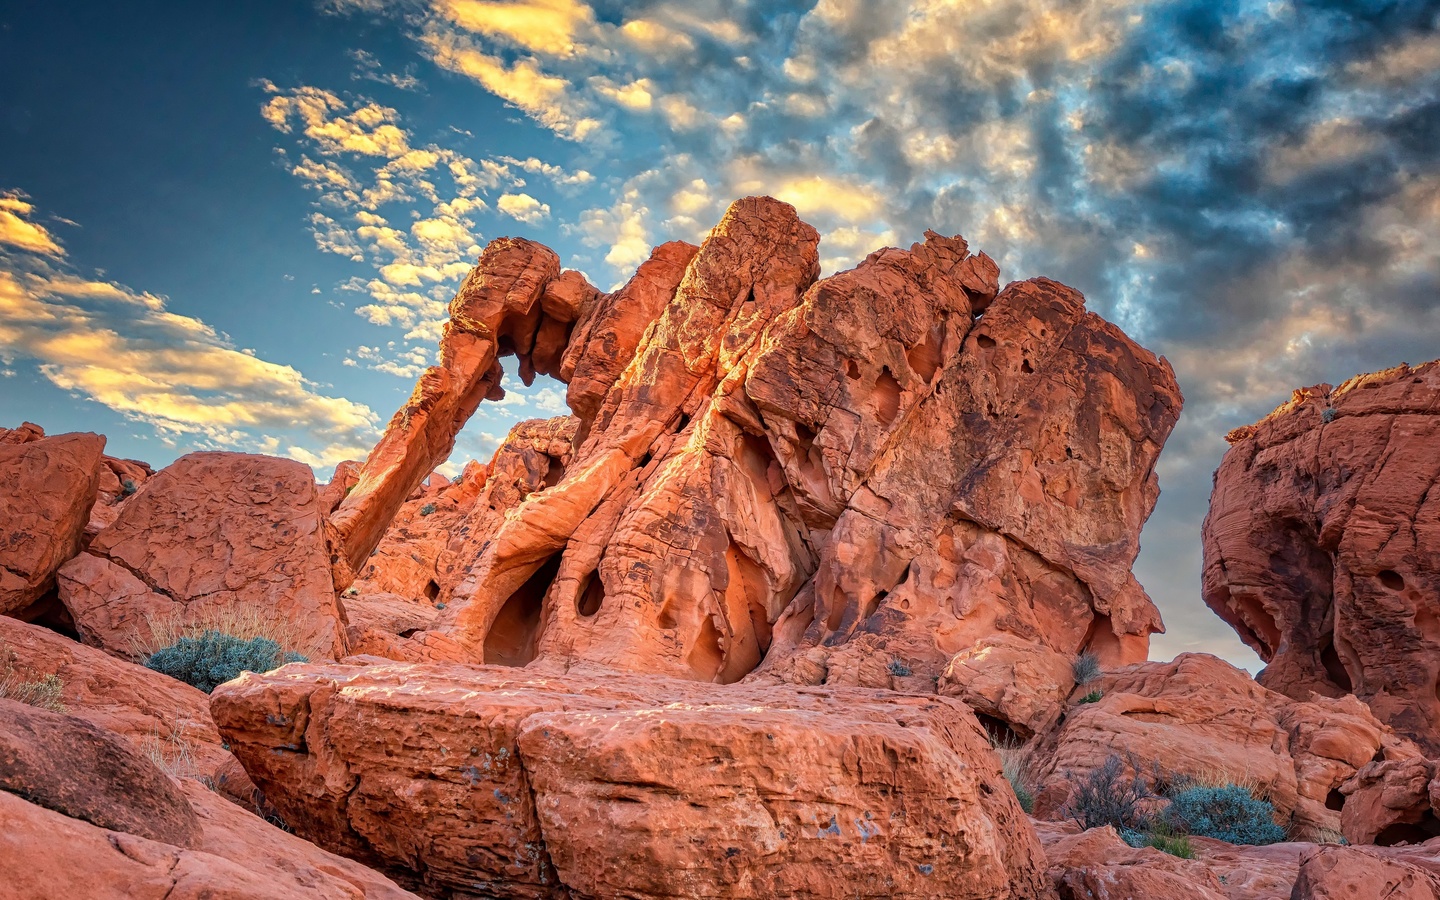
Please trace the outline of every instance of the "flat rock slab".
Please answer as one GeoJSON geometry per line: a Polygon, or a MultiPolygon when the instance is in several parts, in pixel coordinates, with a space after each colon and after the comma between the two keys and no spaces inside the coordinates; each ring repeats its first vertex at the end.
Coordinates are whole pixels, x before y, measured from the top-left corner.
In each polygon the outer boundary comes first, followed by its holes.
{"type": "Polygon", "coordinates": [[[998,761],[969,710],[953,699],[848,689],[702,685],[664,677],[575,672],[555,678],[511,668],[442,665],[294,666],[266,675],[245,675],[212,694],[212,714],[231,747],[296,832],[329,849],[377,865],[427,891],[510,897],[869,897],[1022,898],[1047,896],[1039,842],[1001,775],[998,761]]]}

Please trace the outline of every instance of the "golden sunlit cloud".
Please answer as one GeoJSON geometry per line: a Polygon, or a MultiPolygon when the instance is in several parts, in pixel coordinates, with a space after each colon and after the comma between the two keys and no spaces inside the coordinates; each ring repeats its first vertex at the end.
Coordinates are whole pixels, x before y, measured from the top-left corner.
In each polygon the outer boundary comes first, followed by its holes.
{"type": "Polygon", "coordinates": [[[64,256],[64,250],[45,228],[26,219],[33,211],[33,206],[17,192],[0,193],[0,244],[5,244],[28,252],[55,257],[64,256]]]}
{"type": "Polygon", "coordinates": [[[365,405],[320,394],[293,367],[271,363],[234,347],[202,321],[167,311],[159,298],[129,291],[121,286],[61,275],[0,271],[0,354],[9,359],[32,359],[46,378],[60,388],[80,394],[161,432],[199,435],[219,447],[260,446],[268,431],[297,430],[311,433],[320,452],[314,457],[326,465],[365,454],[378,417],[365,405]]]}
{"type": "Polygon", "coordinates": [[[491,37],[503,39],[532,52],[555,56],[571,56],[577,51],[577,35],[594,26],[594,13],[588,5],[570,0],[511,0],[504,2],[489,0],[437,0],[435,9],[452,22],[465,30],[491,37]]]}
{"type": "Polygon", "coordinates": [[[565,79],[545,74],[533,60],[523,59],[508,67],[500,58],[481,52],[456,35],[432,33],[425,36],[424,41],[433,62],[442,67],[469,77],[503,100],[520,109],[564,138],[580,141],[595,133],[601,126],[599,120],[575,114],[584,105],[569,95],[569,84],[565,79]]]}

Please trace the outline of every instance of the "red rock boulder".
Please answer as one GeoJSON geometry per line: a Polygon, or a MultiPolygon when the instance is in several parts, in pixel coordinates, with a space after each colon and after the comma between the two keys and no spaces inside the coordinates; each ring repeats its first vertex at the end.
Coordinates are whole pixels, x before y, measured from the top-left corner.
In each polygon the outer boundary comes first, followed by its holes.
{"type": "Polygon", "coordinates": [[[97,498],[105,438],[94,434],[68,434],[45,437],[38,427],[27,424],[0,437],[0,615],[25,616],[55,586],[56,571],[81,550],[85,526],[97,498]]]}
{"type": "Polygon", "coordinates": [[[705,686],[671,679],[581,671],[548,678],[496,667],[392,665],[371,667],[295,666],[263,676],[249,675],[223,686],[212,697],[212,711],[227,740],[297,832],[348,856],[420,877],[429,892],[478,892],[513,897],[850,897],[858,884],[876,895],[899,897],[1024,898],[1047,896],[1039,844],[1000,774],[998,761],[968,710],[951,700],[848,690],[705,686]]]}
{"type": "Polygon", "coordinates": [[[60,596],[85,642],[130,659],[141,655],[158,629],[206,625],[233,614],[267,622],[285,647],[316,660],[345,655],[343,614],[336,601],[327,543],[313,475],[309,467],[288,459],[232,453],[195,453],[184,456],[149,480],[144,490],[129,500],[114,523],[94,538],[87,550],[65,565],[59,573],[60,596]]]}
{"type": "Polygon", "coordinates": [[[1130,755],[1149,774],[1153,771],[1169,782],[1186,776],[1208,782],[1220,780],[1245,786],[1266,796],[1294,835],[1304,838],[1339,833],[1343,809],[1349,806],[1341,788],[1374,758],[1405,759],[1419,755],[1414,745],[1393,735],[1355,698],[1335,699],[1319,697],[1300,703],[1257,685],[1245,672],[1205,654],[1183,654],[1170,663],[1143,663],[1104,674],[1084,688],[1101,694],[1095,702],[1072,702],[1060,727],[1044,737],[1035,750],[1035,780],[1041,785],[1035,811],[1044,816],[1060,816],[1074,784],[1096,769],[1112,754],[1130,755]]]}
{"type": "Polygon", "coordinates": [[[1334,697],[1352,693],[1368,703],[1378,718],[1421,743],[1432,755],[1440,752],[1440,500],[1440,416],[1440,361],[1359,376],[1334,389],[1325,384],[1301,390],[1264,420],[1230,433],[1231,446],[1216,474],[1209,514],[1204,525],[1203,599],[1269,664],[1258,678],[1265,686],[1301,700],[1313,692],[1334,697]]]}

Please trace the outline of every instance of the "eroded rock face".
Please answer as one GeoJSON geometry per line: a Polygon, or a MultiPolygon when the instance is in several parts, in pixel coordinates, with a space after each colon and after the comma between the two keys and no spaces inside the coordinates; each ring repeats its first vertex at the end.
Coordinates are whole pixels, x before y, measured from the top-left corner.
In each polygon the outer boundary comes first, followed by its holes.
{"type": "MultiPolygon", "coordinates": [[[[1110,666],[1142,660],[1160,617],[1130,573],[1141,526],[1157,498],[1154,461],[1179,412],[1180,398],[1169,366],[1084,309],[1080,294],[1043,278],[999,290],[997,266],[962,240],[932,233],[909,250],[880,250],[855,269],[816,283],[818,237],[788,205],[763,197],[735,203],[701,247],[663,245],[620,292],[595,298],[578,324],[558,374],[571,380],[573,448],[542,489],[519,490],[503,516],[468,517],[449,578],[438,578],[444,611],[435,625],[392,652],[399,658],[565,666],[577,661],[728,684],[748,675],[768,681],[932,690],[952,658],[1001,633],[1062,661],[1091,648],[1110,666]]],[[[1035,729],[1054,702],[1015,711],[1035,729]]],[[[1035,688],[1048,694],[1069,689],[1057,682],[1035,688]]]]}
{"type": "Polygon", "coordinates": [[[343,619],[332,581],[329,555],[313,475],[308,467],[293,460],[234,453],[193,453],[180,458],[149,480],[144,489],[128,501],[115,522],[92,540],[87,550],[65,565],[59,573],[60,595],[84,641],[114,654],[131,659],[151,636],[154,621],[169,619],[183,624],[208,622],[226,610],[242,610],[279,625],[288,647],[311,658],[336,658],[345,654],[343,619]]]}
{"type": "Polygon", "coordinates": [[[1262,684],[1293,697],[1354,693],[1369,704],[1378,718],[1422,743],[1432,755],[1440,752],[1440,556],[1440,492],[1433,489],[1440,480],[1440,361],[1413,368],[1406,366],[1357,377],[1334,389],[1325,384],[1301,390],[1263,421],[1230,433],[1231,447],[1217,473],[1204,530],[1204,600],[1269,664],[1259,677],[1262,684]]]}
{"type": "Polygon", "coordinates": [[[1152,770],[1169,781],[1177,775],[1242,784],[1264,792],[1284,820],[1293,819],[1292,832],[1301,836],[1339,833],[1343,807],[1349,807],[1341,788],[1373,759],[1407,759],[1419,756],[1417,747],[1386,729],[1356,698],[1335,699],[1316,696],[1305,702],[1292,701],[1253,682],[1245,672],[1205,654],[1183,654],[1170,663],[1145,663],[1110,672],[1085,686],[1103,694],[1098,701],[1071,706],[1061,727],[1045,737],[1037,751],[1038,814],[1055,815],[1063,806],[1073,784],[1104,763],[1113,752],[1129,753],[1148,775],[1152,770]]]}
{"type": "Polygon", "coordinates": [[[105,437],[93,434],[68,434],[45,437],[40,427],[29,424],[0,434],[0,615],[26,615],[27,611],[54,588],[56,571],[81,549],[86,522],[96,501],[100,481],[105,437]]]}
{"type": "Polygon", "coordinates": [[[985,737],[964,705],[945,699],[843,690],[745,686],[722,688],[663,678],[583,672],[548,679],[505,668],[450,666],[296,667],[230,682],[212,695],[212,711],[226,738],[296,831],[334,850],[422,880],[427,890],[511,897],[645,897],[864,896],[997,898],[1045,896],[1043,861],[1034,834],[1005,784],[985,737]]]}

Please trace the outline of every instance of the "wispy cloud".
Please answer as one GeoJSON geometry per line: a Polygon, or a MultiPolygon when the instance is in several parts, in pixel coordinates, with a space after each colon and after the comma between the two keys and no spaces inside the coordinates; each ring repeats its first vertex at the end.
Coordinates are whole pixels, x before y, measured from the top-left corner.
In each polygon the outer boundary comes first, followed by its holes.
{"type": "MultiPolygon", "coordinates": [[[[322,466],[365,454],[378,418],[365,405],[325,394],[293,367],[270,362],[238,347],[203,321],[171,311],[163,298],[114,283],[84,276],[59,258],[63,251],[51,240],[11,243],[26,252],[0,254],[0,357],[8,368],[29,363],[56,386],[96,402],[164,434],[185,436],[191,445],[282,452],[322,466]]],[[[34,209],[27,203],[13,203],[5,209],[25,225],[34,209]]]]}

